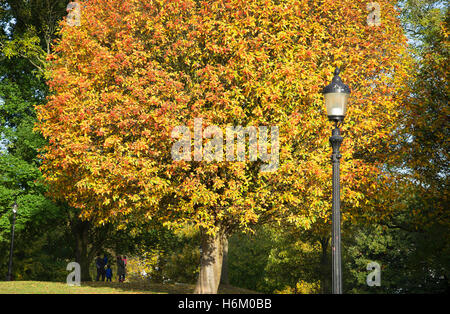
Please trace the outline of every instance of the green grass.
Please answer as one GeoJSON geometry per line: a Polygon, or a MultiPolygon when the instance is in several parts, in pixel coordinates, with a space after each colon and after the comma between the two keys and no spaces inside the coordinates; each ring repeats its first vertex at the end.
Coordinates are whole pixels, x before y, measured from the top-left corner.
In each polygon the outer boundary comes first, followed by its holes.
{"type": "MultiPolygon", "coordinates": [[[[57,282],[23,281],[13,281],[11,282],[0,282],[0,294],[191,294],[194,289],[194,285],[182,284],[158,284],[138,282],[126,282],[122,283],[114,282],[87,282],[81,283],[81,286],[69,286],[65,283],[57,282]]],[[[221,286],[219,289],[219,294],[254,294],[255,292],[250,290],[229,286],[221,286]]]]}

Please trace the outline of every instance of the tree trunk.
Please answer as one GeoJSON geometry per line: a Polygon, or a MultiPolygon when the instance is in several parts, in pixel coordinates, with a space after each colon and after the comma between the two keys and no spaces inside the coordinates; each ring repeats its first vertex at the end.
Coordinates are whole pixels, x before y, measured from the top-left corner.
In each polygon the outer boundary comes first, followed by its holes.
{"type": "Polygon", "coordinates": [[[74,234],[76,243],[75,258],[77,263],[80,264],[81,274],[81,281],[91,281],[91,277],[89,272],[90,260],[88,252],[88,241],[89,243],[88,234],[90,226],[88,222],[84,222],[78,221],[80,222],[75,222],[75,226],[71,227],[74,234]]]}
{"type": "Polygon", "coordinates": [[[223,241],[223,252],[222,267],[221,278],[220,283],[222,284],[229,285],[228,268],[228,239],[224,234],[223,241]]]}
{"type": "Polygon", "coordinates": [[[203,234],[201,248],[202,248],[199,275],[194,292],[196,294],[217,294],[220,281],[223,257],[223,242],[224,236],[220,229],[214,236],[203,234]]]}

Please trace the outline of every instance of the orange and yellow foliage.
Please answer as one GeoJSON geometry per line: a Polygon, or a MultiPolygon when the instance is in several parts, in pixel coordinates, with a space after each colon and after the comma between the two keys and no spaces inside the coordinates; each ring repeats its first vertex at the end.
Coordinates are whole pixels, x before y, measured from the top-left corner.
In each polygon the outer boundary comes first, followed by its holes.
{"type": "Polygon", "coordinates": [[[406,39],[400,26],[394,1],[380,0],[381,26],[367,26],[367,1],[251,0],[196,1],[192,0],[89,0],[83,2],[81,27],[62,25],[61,36],[51,57],[51,77],[49,85],[53,93],[47,104],[37,107],[39,123],[37,127],[50,142],[45,150],[42,171],[51,188],[51,195],[83,210],[81,216],[100,222],[137,217],[159,219],[171,227],[189,223],[209,231],[245,229],[258,222],[270,219],[293,223],[302,228],[308,228],[318,220],[328,221],[331,210],[331,174],[329,137],[331,130],[324,107],[321,90],[331,79],[334,68],[340,65],[342,79],[352,90],[348,113],[343,129],[341,170],[343,219],[382,214],[388,210],[373,203],[374,195],[385,187],[381,166],[389,154],[390,137],[396,125],[409,63],[406,53],[406,39]],[[203,118],[204,125],[233,126],[278,126],[280,131],[280,164],[277,172],[259,172],[259,162],[174,162],[171,157],[171,130],[180,124],[193,128],[193,118],[203,118]]]}

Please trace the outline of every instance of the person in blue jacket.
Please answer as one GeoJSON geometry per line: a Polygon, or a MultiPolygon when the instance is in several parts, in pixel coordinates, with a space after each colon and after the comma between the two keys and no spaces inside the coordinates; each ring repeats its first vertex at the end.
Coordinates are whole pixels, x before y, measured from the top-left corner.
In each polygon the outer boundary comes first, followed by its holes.
{"type": "Polygon", "coordinates": [[[106,281],[110,281],[111,283],[112,279],[112,270],[110,265],[107,265],[106,274],[106,281]]]}

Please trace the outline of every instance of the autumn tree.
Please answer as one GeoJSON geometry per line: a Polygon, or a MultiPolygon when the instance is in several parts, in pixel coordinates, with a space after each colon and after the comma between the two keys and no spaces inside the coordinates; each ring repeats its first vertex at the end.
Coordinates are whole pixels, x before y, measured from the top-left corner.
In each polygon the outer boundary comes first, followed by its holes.
{"type": "MultiPolygon", "coordinates": [[[[295,224],[298,228],[307,229],[319,218],[328,223],[330,214],[331,176],[329,139],[330,127],[323,105],[321,88],[329,82],[335,66],[341,66],[343,79],[353,90],[346,124],[342,127],[345,138],[342,147],[343,219],[352,219],[360,214],[382,216],[385,209],[371,202],[372,192],[383,184],[382,160],[388,157],[390,136],[396,125],[408,60],[405,55],[406,42],[399,24],[393,1],[378,1],[382,9],[382,23],[378,26],[367,25],[367,1],[280,1],[260,0],[251,2],[238,0],[194,1],[89,0],[82,2],[81,27],[62,25],[61,38],[56,44],[49,85],[53,93],[47,104],[38,107],[39,121],[37,128],[50,142],[43,153],[44,163],[42,167],[54,198],[67,200],[69,204],[82,210],[82,216],[98,222],[156,219],[172,229],[190,223],[202,234],[202,252],[200,273],[195,292],[216,294],[221,274],[222,247],[225,237],[237,230],[249,230],[253,225],[271,220],[295,224]],[[206,149],[217,144],[218,133],[206,135],[206,127],[215,125],[224,135],[227,127],[277,127],[279,131],[279,163],[274,171],[260,171],[267,161],[261,153],[255,161],[246,154],[246,161],[216,160],[201,160],[187,148],[187,160],[172,160],[172,147],[180,139],[172,137],[175,126],[185,126],[186,143],[206,149]],[[196,120],[202,122],[201,140],[192,140],[196,120]]],[[[269,136],[269,152],[275,157],[277,145],[269,136]]]]}

